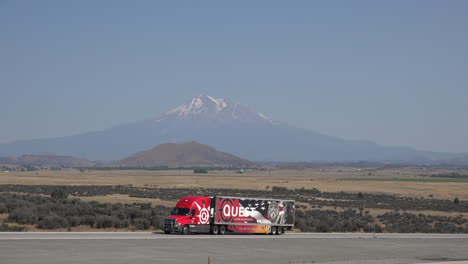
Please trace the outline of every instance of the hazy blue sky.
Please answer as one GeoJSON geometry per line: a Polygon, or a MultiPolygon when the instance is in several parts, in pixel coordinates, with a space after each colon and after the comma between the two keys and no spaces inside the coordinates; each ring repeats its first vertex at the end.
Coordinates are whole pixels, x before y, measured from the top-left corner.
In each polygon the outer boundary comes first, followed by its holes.
{"type": "Polygon", "coordinates": [[[0,142],[10,142],[14,140],[68,135],[107,128],[115,125],[152,118],[200,94],[222,97],[251,106],[274,119],[327,134],[349,139],[368,139],[384,145],[403,145],[425,150],[459,152],[468,152],[468,1],[196,1],[0,1],[0,142]]]}

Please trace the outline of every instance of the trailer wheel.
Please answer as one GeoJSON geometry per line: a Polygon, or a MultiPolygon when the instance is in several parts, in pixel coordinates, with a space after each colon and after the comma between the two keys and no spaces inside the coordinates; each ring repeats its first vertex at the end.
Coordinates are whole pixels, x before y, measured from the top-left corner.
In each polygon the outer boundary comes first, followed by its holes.
{"type": "Polygon", "coordinates": [[[219,227],[216,225],[215,225],[211,227],[211,231],[210,233],[214,235],[217,235],[219,232],[219,227]]]}
{"type": "Polygon", "coordinates": [[[278,235],[280,235],[284,234],[284,228],[280,227],[278,227],[278,235]]]}
{"type": "Polygon", "coordinates": [[[186,224],[185,226],[183,226],[181,233],[183,235],[188,235],[190,231],[189,228],[188,224],[187,226],[186,224]]]}
{"type": "Polygon", "coordinates": [[[165,234],[170,234],[172,232],[170,231],[164,231],[165,234]]]}
{"type": "Polygon", "coordinates": [[[220,226],[219,229],[219,233],[220,235],[224,235],[226,231],[226,226],[220,226]]]}
{"type": "Polygon", "coordinates": [[[273,235],[278,235],[279,233],[279,227],[275,226],[274,228],[273,226],[273,235]]]}

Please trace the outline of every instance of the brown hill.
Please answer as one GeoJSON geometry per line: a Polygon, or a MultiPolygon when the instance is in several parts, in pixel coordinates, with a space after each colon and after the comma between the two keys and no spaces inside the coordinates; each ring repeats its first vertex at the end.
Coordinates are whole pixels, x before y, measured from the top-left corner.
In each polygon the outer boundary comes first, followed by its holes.
{"type": "Polygon", "coordinates": [[[121,161],[113,164],[118,166],[139,167],[149,167],[166,166],[174,168],[175,167],[250,167],[254,166],[254,163],[225,152],[220,152],[209,146],[195,142],[189,142],[181,144],[170,143],[162,144],[152,149],[136,153],[121,161]]]}
{"type": "Polygon", "coordinates": [[[0,163],[7,164],[22,166],[50,167],[72,168],[73,167],[86,167],[95,165],[95,163],[90,161],[70,156],[63,156],[52,154],[29,154],[18,157],[10,157],[0,158],[0,163]]]}

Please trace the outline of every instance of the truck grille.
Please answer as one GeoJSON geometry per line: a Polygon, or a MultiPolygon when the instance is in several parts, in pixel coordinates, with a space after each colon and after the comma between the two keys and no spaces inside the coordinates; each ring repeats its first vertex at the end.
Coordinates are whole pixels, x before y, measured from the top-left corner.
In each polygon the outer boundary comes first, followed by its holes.
{"type": "Polygon", "coordinates": [[[172,230],[175,222],[175,219],[169,218],[165,218],[164,223],[164,230],[172,230]]]}

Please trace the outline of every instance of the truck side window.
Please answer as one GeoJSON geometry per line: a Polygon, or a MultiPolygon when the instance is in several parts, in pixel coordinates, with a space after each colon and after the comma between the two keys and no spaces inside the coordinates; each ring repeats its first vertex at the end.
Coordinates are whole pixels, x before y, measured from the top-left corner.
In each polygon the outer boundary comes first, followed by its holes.
{"type": "Polygon", "coordinates": [[[196,211],[194,210],[196,209],[192,209],[190,213],[191,216],[195,216],[196,211]]]}

